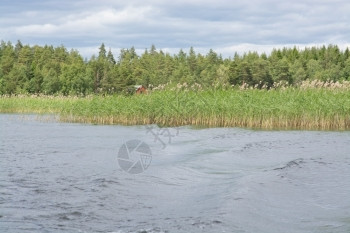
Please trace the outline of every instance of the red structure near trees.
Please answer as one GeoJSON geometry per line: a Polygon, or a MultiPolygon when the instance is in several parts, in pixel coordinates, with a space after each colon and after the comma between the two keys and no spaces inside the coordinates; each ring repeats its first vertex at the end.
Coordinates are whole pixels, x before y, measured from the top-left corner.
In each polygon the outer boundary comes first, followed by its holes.
{"type": "Polygon", "coordinates": [[[142,85],[137,85],[135,86],[136,90],[136,94],[146,94],[147,93],[147,89],[142,85]]]}

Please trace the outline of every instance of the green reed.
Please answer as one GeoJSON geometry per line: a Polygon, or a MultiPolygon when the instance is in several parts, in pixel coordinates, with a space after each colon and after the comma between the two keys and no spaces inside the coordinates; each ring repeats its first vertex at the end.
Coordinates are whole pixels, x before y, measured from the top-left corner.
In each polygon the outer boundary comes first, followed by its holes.
{"type": "Polygon", "coordinates": [[[169,90],[155,91],[145,95],[119,96],[98,96],[80,97],[46,96],[32,97],[28,96],[12,97],[0,97],[0,112],[33,113],[57,113],[62,121],[101,124],[123,124],[127,125],[140,124],[157,124],[167,126],[192,125],[215,127],[243,127],[267,129],[307,129],[330,130],[350,130],[350,90],[312,89],[286,88],[284,89],[262,90],[256,89],[202,90],[198,91],[184,90],[169,90]]]}

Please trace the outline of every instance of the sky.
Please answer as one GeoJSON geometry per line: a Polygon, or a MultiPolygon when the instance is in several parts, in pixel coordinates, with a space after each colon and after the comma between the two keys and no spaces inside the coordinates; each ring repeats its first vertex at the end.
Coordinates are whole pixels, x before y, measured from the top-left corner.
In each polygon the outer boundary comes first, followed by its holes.
{"type": "Polygon", "coordinates": [[[252,51],[269,53],[274,48],[292,47],[296,46],[301,49],[306,47],[336,44],[342,49],[350,46],[350,0],[246,0],[242,1],[230,0],[119,0],[0,0],[0,40],[16,43],[19,39],[23,44],[36,45],[51,45],[58,46],[63,45],[69,49],[76,49],[86,58],[98,53],[98,48],[102,43],[116,55],[121,49],[135,47],[140,54],[153,44],[156,48],[173,54],[182,49],[186,52],[191,46],[199,53],[206,54],[210,48],[225,57],[233,57],[235,52],[242,53],[252,51]]]}

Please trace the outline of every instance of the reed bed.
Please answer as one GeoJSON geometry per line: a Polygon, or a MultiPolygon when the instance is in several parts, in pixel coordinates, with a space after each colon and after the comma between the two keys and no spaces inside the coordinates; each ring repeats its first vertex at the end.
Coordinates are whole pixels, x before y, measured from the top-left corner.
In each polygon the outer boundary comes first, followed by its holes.
{"type": "Polygon", "coordinates": [[[18,96],[14,97],[4,96],[0,97],[0,112],[23,113],[50,113],[59,114],[60,121],[99,124],[121,124],[125,125],[148,124],[157,124],[161,126],[170,126],[193,125],[211,127],[241,127],[265,129],[292,129],[315,130],[350,130],[350,91],[346,88],[332,88],[316,86],[307,86],[295,88],[290,87],[271,89],[255,89],[245,88],[200,90],[182,89],[169,89],[153,91],[147,95],[70,97],[58,96],[18,96]]]}

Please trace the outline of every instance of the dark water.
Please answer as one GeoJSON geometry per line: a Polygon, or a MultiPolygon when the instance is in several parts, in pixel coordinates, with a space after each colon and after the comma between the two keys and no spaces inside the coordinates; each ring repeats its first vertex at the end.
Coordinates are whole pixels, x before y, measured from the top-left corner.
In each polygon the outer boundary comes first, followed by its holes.
{"type": "Polygon", "coordinates": [[[148,129],[144,126],[101,126],[59,123],[46,119],[37,121],[36,116],[3,115],[0,119],[0,232],[267,232],[350,232],[350,132],[286,131],[257,131],[233,128],[193,129],[186,127],[175,129],[148,129]],[[127,141],[135,139],[145,142],[152,152],[152,160],[148,168],[140,174],[131,174],[122,170],[117,160],[119,148],[127,141]]]}

